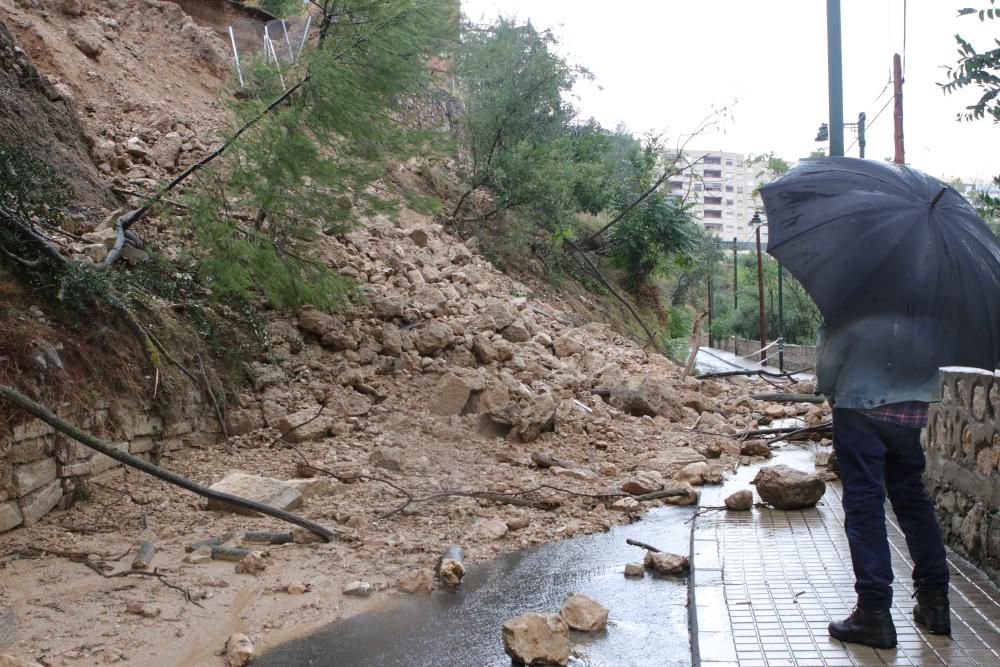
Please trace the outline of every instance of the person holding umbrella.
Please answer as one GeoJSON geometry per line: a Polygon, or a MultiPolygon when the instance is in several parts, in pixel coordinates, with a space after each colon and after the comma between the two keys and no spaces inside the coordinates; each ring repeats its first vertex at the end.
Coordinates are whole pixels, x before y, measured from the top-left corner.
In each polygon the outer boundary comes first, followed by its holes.
{"type": "Polygon", "coordinates": [[[956,190],[917,170],[900,165],[841,157],[806,160],[761,190],[769,225],[768,251],[803,284],[825,318],[817,348],[817,392],[826,396],[833,407],[833,439],[842,481],[846,531],[856,580],[857,606],[848,618],[830,623],[829,632],[834,638],[877,648],[894,648],[897,638],[891,614],[893,576],[883,507],[888,495],[914,563],[915,622],[934,634],[951,634],[946,553],[933,508],[922,483],[925,461],[919,437],[939,385],[938,370],[946,366],[968,366],[992,370],[1000,361],[1000,244],[972,207],[956,190]]]}

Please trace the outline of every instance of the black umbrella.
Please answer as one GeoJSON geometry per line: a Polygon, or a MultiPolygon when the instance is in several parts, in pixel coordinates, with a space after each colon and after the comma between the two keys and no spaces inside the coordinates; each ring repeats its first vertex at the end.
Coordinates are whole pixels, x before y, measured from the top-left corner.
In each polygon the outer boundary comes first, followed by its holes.
{"type": "Polygon", "coordinates": [[[867,407],[878,403],[925,399],[935,386],[939,366],[969,366],[993,370],[1000,359],[1000,244],[967,200],[953,188],[912,168],[881,162],[837,157],[803,161],[761,191],[768,219],[768,251],[798,279],[817,304],[826,321],[820,357],[817,362],[820,390],[836,388],[838,401],[848,407],[867,407]]]}

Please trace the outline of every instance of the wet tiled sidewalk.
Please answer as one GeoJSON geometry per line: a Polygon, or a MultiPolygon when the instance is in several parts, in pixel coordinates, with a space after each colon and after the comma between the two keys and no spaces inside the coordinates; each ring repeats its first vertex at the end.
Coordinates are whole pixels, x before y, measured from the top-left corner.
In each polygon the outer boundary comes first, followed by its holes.
{"type": "MultiPolygon", "coordinates": [[[[831,484],[817,508],[795,511],[756,509],[750,512],[707,511],[696,518],[692,536],[692,621],[698,631],[692,642],[703,667],[854,666],[898,665],[933,666],[1000,665],[1000,590],[958,557],[949,557],[951,568],[952,638],[930,635],[913,624],[911,566],[902,534],[890,513],[889,531],[896,579],[893,612],[899,640],[896,650],[877,650],[834,640],[827,635],[828,622],[848,616],[855,602],[849,552],[844,530],[839,484],[831,484]]],[[[745,487],[755,471],[747,468],[722,487],[705,487],[701,502],[703,507],[719,506],[727,494],[745,487]]],[[[784,462],[802,469],[810,469],[811,452],[803,452],[784,462]]]]}

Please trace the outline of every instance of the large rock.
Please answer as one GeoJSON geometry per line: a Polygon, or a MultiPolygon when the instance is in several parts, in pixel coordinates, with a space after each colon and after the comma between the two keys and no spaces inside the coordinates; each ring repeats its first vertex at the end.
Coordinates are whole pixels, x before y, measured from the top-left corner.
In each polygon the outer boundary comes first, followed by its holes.
{"type": "Polygon", "coordinates": [[[511,402],[505,408],[490,413],[490,418],[497,422],[512,426],[509,435],[521,442],[532,442],[543,432],[548,432],[554,429],[557,405],[551,394],[547,392],[525,400],[523,404],[511,402]]]}
{"type": "Polygon", "coordinates": [[[700,461],[687,464],[674,475],[674,479],[680,481],[696,486],[704,484],[706,476],[709,472],[709,465],[704,461],[700,461]]]}
{"type": "Polygon", "coordinates": [[[437,382],[431,395],[428,400],[428,407],[431,413],[444,416],[461,414],[470,397],[471,388],[468,382],[454,373],[448,373],[437,382]]]}
{"type": "MultiPolygon", "coordinates": [[[[302,505],[303,499],[301,492],[280,480],[234,471],[218,482],[210,486],[210,489],[238,496],[282,510],[292,510],[302,505]]],[[[216,500],[208,500],[207,510],[232,512],[249,516],[259,516],[257,512],[216,500]]]]}
{"type": "Polygon", "coordinates": [[[452,342],[453,336],[453,331],[449,326],[437,320],[432,320],[417,333],[413,340],[415,348],[423,355],[429,355],[445,348],[452,342]]]}
{"type": "Polygon", "coordinates": [[[609,610],[596,600],[582,593],[574,593],[568,597],[559,614],[571,629],[586,632],[595,632],[606,628],[609,610]]]}
{"type": "Polygon", "coordinates": [[[776,508],[786,510],[813,507],[825,493],[826,485],[824,481],[815,475],[796,470],[784,464],[762,468],[751,483],[755,485],[762,500],[776,508]]]}
{"type": "Polygon", "coordinates": [[[506,653],[515,660],[525,665],[567,665],[570,655],[569,628],[565,621],[557,614],[545,614],[529,613],[508,620],[502,624],[502,639],[506,653]]]}
{"type": "Polygon", "coordinates": [[[684,407],[673,383],[666,379],[653,376],[646,376],[624,383],[612,388],[609,398],[610,404],[618,410],[634,416],[661,416],[672,422],[680,421],[685,417],[684,407]]]}
{"type": "Polygon", "coordinates": [[[681,574],[685,572],[689,569],[689,559],[685,556],[664,552],[657,552],[647,551],[644,560],[644,566],[660,574],[668,575],[681,574]]]}
{"type": "Polygon", "coordinates": [[[297,443],[316,440],[326,436],[330,430],[332,422],[329,416],[319,413],[318,408],[308,408],[283,417],[277,422],[277,427],[283,435],[283,439],[290,443],[297,443]]]}

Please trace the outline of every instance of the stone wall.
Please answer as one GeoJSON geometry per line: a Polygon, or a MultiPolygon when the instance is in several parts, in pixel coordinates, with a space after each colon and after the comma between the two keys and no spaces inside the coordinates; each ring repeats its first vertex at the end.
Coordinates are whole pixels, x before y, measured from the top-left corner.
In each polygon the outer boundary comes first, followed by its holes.
{"type": "Polygon", "coordinates": [[[924,444],[928,463],[926,484],[936,509],[945,541],[956,551],[978,565],[995,581],[1000,581],[1000,376],[996,373],[979,369],[947,368],[941,371],[940,403],[932,406],[927,429],[924,434],[924,444]]]}
{"type": "MultiPolygon", "coordinates": [[[[106,471],[122,464],[56,432],[54,428],[38,419],[18,423],[8,419],[0,429],[0,533],[21,526],[30,526],[56,507],[67,508],[73,503],[80,480],[106,471]]],[[[147,460],[159,453],[181,448],[194,439],[213,439],[218,431],[218,424],[200,393],[193,388],[182,395],[173,397],[169,410],[132,401],[112,404],[101,401],[88,410],[71,413],[60,412],[60,416],[124,450],[147,460]]]]}
{"type": "MultiPolygon", "coordinates": [[[[816,353],[816,346],[808,346],[785,344],[784,349],[784,362],[786,370],[793,370],[811,369],[815,367],[816,353]]],[[[749,340],[736,337],[726,337],[716,342],[719,348],[740,356],[754,355],[761,347],[758,340],[749,340]]],[[[768,365],[777,368],[778,362],[776,346],[767,350],[766,355],[776,354],[768,361],[768,365]]],[[[757,360],[756,355],[750,360],[757,360]]]]}

